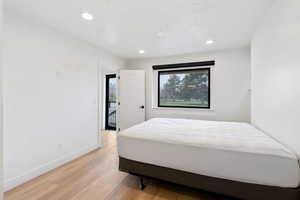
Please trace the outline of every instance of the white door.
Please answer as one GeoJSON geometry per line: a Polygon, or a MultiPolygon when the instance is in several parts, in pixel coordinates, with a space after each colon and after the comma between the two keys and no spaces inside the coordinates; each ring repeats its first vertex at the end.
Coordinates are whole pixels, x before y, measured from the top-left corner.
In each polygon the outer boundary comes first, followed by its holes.
{"type": "Polygon", "coordinates": [[[118,77],[118,98],[119,102],[118,109],[118,130],[121,131],[132,126],[140,123],[145,121],[145,71],[141,70],[120,70],[118,77]]]}

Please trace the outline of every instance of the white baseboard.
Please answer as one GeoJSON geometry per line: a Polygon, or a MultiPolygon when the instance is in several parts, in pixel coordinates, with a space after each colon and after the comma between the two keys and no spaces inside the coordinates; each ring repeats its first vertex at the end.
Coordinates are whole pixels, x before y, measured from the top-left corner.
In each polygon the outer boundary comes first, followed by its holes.
{"type": "Polygon", "coordinates": [[[82,149],[79,151],[72,153],[69,154],[60,158],[49,162],[36,168],[25,173],[24,174],[14,178],[4,181],[4,191],[7,191],[12,189],[22,184],[39,176],[62,165],[88,153],[96,149],[100,148],[99,144],[91,146],[82,149]]]}

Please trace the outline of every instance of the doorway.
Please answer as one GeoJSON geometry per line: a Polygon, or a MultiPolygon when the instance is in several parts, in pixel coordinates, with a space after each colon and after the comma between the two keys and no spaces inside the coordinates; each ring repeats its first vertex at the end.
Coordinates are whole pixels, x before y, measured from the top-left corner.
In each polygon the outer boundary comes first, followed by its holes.
{"type": "Polygon", "coordinates": [[[105,110],[105,129],[108,130],[116,130],[116,124],[117,104],[117,83],[116,74],[108,74],[110,75],[106,75],[106,83],[105,110]]]}

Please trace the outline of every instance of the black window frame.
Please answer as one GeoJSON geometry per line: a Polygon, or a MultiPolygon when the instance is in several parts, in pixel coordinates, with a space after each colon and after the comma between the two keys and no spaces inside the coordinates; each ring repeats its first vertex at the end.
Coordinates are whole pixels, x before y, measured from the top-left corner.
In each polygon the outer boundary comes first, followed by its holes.
{"type": "Polygon", "coordinates": [[[185,69],[172,70],[168,70],[158,71],[158,85],[157,89],[158,93],[157,104],[158,107],[173,108],[183,108],[198,109],[202,109],[206,110],[211,109],[211,67],[202,68],[201,66],[201,68],[185,69]],[[171,72],[185,72],[196,71],[200,71],[198,70],[208,71],[208,105],[207,107],[191,106],[178,106],[164,105],[160,105],[160,77],[161,73],[171,72]]]}

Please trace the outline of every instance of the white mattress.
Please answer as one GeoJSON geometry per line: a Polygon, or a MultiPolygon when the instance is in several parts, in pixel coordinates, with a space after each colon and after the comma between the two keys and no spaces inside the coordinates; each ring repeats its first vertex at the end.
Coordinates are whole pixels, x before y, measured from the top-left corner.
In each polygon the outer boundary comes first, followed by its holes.
{"type": "Polygon", "coordinates": [[[130,128],[118,133],[118,151],[120,156],[128,159],[194,173],[208,176],[250,183],[289,188],[298,188],[300,180],[300,173],[298,159],[292,152],[276,141],[255,128],[249,124],[245,123],[206,121],[198,120],[176,119],[156,118],[130,128]]]}

